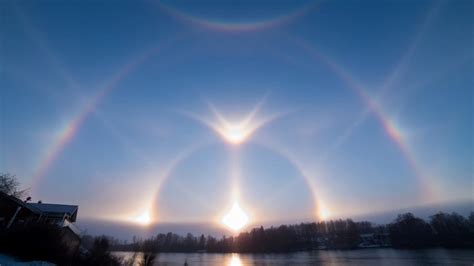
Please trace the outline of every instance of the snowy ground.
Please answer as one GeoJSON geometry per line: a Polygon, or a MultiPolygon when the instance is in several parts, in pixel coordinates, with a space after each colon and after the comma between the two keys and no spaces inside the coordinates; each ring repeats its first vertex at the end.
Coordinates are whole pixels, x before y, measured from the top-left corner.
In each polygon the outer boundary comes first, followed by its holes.
{"type": "Polygon", "coordinates": [[[26,265],[43,266],[50,266],[55,264],[53,264],[48,262],[38,261],[23,262],[16,259],[12,257],[2,254],[0,254],[0,266],[22,266],[26,265]]]}

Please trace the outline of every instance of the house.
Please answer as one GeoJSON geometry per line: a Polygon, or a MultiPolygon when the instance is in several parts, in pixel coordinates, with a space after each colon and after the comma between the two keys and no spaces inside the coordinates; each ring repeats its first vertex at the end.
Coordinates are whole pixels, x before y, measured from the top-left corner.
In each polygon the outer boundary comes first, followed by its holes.
{"type": "Polygon", "coordinates": [[[0,229],[6,229],[22,227],[32,223],[43,223],[54,224],[60,227],[63,239],[71,248],[72,251],[80,246],[80,230],[75,226],[78,210],[78,205],[70,205],[43,203],[30,203],[4,193],[0,191],[0,229]]]}
{"type": "Polygon", "coordinates": [[[37,220],[40,214],[39,210],[30,206],[25,202],[17,198],[4,193],[0,191],[0,228],[9,228],[14,225],[21,224],[26,224],[32,221],[37,220]]]}
{"type": "Polygon", "coordinates": [[[40,211],[40,215],[39,220],[45,222],[56,224],[60,226],[65,227],[72,231],[72,232],[80,236],[80,230],[76,227],[74,223],[76,222],[78,210],[78,206],[76,205],[51,204],[47,203],[27,203],[27,205],[36,209],[40,211]]]}
{"type": "Polygon", "coordinates": [[[360,241],[359,248],[372,248],[385,247],[389,247],[390,245],[390,240],[388,232],[377,232],[375,233],[370,233],[360,234],[360,241]]]}

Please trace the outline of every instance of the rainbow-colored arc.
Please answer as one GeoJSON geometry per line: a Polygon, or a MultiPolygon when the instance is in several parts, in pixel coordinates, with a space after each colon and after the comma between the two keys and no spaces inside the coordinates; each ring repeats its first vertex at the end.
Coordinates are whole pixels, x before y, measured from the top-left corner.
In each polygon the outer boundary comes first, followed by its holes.
{"type": "Polygon", "coordinates": [[[297,170],[299,174],[304,180],[311,194],[313,202],[312,203],[314,207],[314,213],[310,214],[313,217],[320,220],[323,220],[327,217],[324,217],[323,212],[327,211],[322,199],[318,195],[317,184],[315,180],[317,176],[316,174],[309,171],[307,169],[296,156],[287,149],[285,149],[276,145],[263,142],[257,143],[262,147],[267,149],[272,152],[284,158],[297,170]]]}
{"type": "MultiPolygon", "coordinates": [[[[317,196],[317,187],[314,180],[314,175],[311,175],[296,158],[292,153],[286,150],[270,144],[262,142],[251,142],[257,145],[283,157],[297,170],[299,174],[304,180],[311,194],[315,211],[311,216],[322,220],[322,213],[326,210],[321,201],[317,196]]],[[[207,104],[213,115],[216,120],[211,120],[205,117],[200,116],[190,112],[180,112],[183,114],[196,120],[215,132],[220,137],[224,139],[226,138],[225,133],[222,132],[222,128],[226,126],[229,123],[227,118],[209,102],[207,100],[207,104]]],[[[250,128],[249,138],[245,141],[252,141],[250,137],[256,131],[275,119],[279,118],[283,114],[277,114],[267,117],[259,118],[258,114],[267,97],[265,95],[244,118],[242,123],[250,128]]],[[[239,194],[238,173],[236,176],[232,176],[232,184],[234,185],[232,193],[233,200],[237,200],[239,194]]],[[[160,181],[158,191],[172,170],[166,172],[165,177],[160,177],[160,181]]],[[[180,160],[174,163],[172,168],[178,166],[183,157],[181,157],[180,160]]],[[[234,164],[232,172],[237,172],[238,168],[234,164]]],[[[186,156],[190,156],[192,154],[187,152],[186,156]]],[[[233,157],[237,157],[235,153],[233,157]]]]}
{"type": "Polygon", "coordinates": [[[162,44],[153,48],[147,50],[131,60],[128,64],[124,65],[112,78],[107,81],[89,101],[82,110],[71,119],[60,132],[47,150],[47,152],[44,156],[40,158],[38,165],[31,178],[30,185],[31,189],[35,189],[40,181],[49,170],[59,156],[84,124],[85,122],[94,112],[98,106],[104,99],[108,95],[112,92],[122,80],[152,56],[162,50],[166,46],[177,40],[181,36],[177,36],[176,38],[169,39],[162,44]]]}
{"type": "MultiPolygon", "coordinates": [[[[318,51],[308,44],[298,39],[292,38],[291,40],[301,48],[320,62],[324,64],[327,68],[343,81],[358,97],[363,102],[367,109],[363,114],[342,136],[343,139],[349,137],[351,132],[365,119],[368,114],[373,114],[384,130],[386,134],[396,145],[408,164],[418,181],[421,189],[423,189],[423,199],[430,201],[436,197],[432,182],[430,182],[429,177],[424,174],[421,170],[405,139],[404,140],[403,134],[378,103],[375,98],[370,96],[362,85],[358,82],[346,71],[333,60],[327,56],[318,52],[318,51]]],[[[335,145],[340,145],[344,140],[339,139],[335,145]]],[[[389,88],[386,83],[383,89],[389,88]]],[[[394,80],[389,80],[390,84],[394,80]]],[[[396,70],[398,73],[399,69],[396,70]]]]}
{"type": "MultiPolygon", "coordinates": [[[[315,181],[315,174],[308,171],[291,152],[276,145],[270,144],[263,142],[251,142],[263,148],[284,158],[294,167],[305,182],[311,194],[314,211],[311,216],[317,219],[323,219],[322,214],[326,209],[322,201],[317,196],[317,187],[315,181]]],[[[159,214],[156,212],[159,199],[160,192],[165,186],[167,181],[175,170],[180,166],[183,161],[197,153],[203,148],[215,143],[213,142],[208,142],[193,146],[179,154],[166,165],[168,166],[154,176],[156,187],[152,200],[149,205],[149,208],[152,219],[155,222],[160,219],[159,214]]],[[[231,180],[232,185],[235,186],[231,192],[232,200],[238,200],[239,194],[239,184],[237,179],[239,175],[235,173],[232,173],[231,180]]],[[[233,165],[232,171],[237,170],[236,165],[233,165]]]]}
{"type": "Polygon", "coordinates": [[[295,10],[288,14],[281,15],[273,18],[270,18],[253,21],[227,21],[210,19],[189,14],[179,10],[176,8],[159,2],[155,2],[159,9],[164,11],[179,20],[191,25],[211,30],[225,32],[240,32],[259,31],[283,25],[288,23],[306,14],[316,6],[317,2],[307,4],[295,10]]]}

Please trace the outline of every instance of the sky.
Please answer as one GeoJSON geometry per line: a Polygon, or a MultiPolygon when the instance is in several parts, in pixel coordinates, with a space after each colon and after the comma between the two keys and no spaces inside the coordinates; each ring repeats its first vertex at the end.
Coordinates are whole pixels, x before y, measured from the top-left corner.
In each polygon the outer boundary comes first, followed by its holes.
{"type": "Polygon", "coordinates": [[[181,1],[4,1],[0,3],[2,11],[0,68],[0,171],[15,174],[36,201],[79,205],[79,218],[136,223],[213,223],[217,225],[236,203],[251,224],[296,222],[355,216],[397,209],[408,209],[426,205],[473,201],[474,130],[473,93],[473,1],[239,1],[209,1],[200,3],[181,1]]]}

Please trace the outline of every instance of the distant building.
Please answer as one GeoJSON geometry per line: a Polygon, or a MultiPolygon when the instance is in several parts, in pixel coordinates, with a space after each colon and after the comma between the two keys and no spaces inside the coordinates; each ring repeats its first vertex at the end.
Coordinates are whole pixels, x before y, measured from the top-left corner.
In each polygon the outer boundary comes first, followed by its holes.
{"type": "Polygon", "coordinates": [[[43,203],[33,203],[25,202],[15,197],[0,192],[0,228],[5,229],[9,229],[13,227],[18,227],[25,226],[32,223],[44,223],[55,224],[61,228],[63,236],[72,247],[80,246],[80,230],[75,226],[78,210],[78,205],[67,205],[43,203]]]}
{"type": "Polygon", "coordinates": [[[379,232],[375,233],[370,233],[360,234],[360,241],[359,248],[371,248],[384,247],[388,247],[392,244],[390,244],[390,240],[388,232],[379,232]]]}

